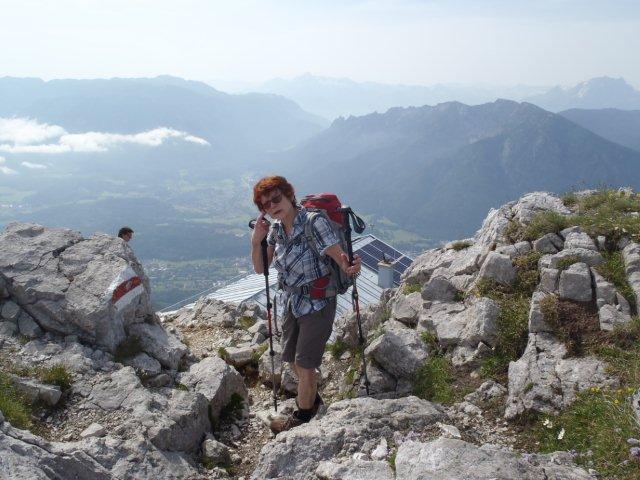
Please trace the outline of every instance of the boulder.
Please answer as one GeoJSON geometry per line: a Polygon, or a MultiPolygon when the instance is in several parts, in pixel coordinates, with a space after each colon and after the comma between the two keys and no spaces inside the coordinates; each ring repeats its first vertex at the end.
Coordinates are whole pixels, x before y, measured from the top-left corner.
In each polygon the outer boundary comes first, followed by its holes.
{"type": "Polygon", "coordinates": [[[455,309],[441,309],[436,307],[436,313],[430,316],[426,315],[421,318],[421,326],[430,329],[435,329],[440,344],[444,346],[466,345],[476,347],[481,342],[491,346],[495,345],[497,333],[497,318],[499,314],[499,306],[494,300],[487,298],[477,298],[473,297],[466,301],[462,308],[456,312],[455,309]]]}
{"type": "Polygon", "coordinates": [[[365,354],[372,357],[383,369],[397,378],[411,378],[424,363],[428,356],[429,352],[428,348],[417,331],[409,329],[389,329],[381,336],[372,342],[366,349],[365,354]]]}
{"type": "Polygon", "coordinates": [[[526,241],[522,241],[516,243],[512,245],[504,245],[496,248],[495,253],[505,255],[512,259],[518,256],[523,255],[531,251],[531,244],[526,241]]]}
{"type": "Polygon", "coordinates": [[[112,352],[125,337],[125,326],[143,321],[146,316],[153,315],[149,294],[149,283],[140,264],[129,246],[119,238],[98,234],[89,239],[84,239],[79,233],[68,229],[46,228],[36,224],[20,223],[10,223],[0,235],[0,276],[10,280],[5,284],[9,294],[44,330],[66,335],[76,335],[87,343],[99,345],[112,352]]]}
{"type": "Polygon", "coordinates": [[[423,301],[420,292],[415,292],[408,295],[398,295],[393,303],[391,310],[391,318],[409,326],[414,326],[417,324],[419,315],[422,308],[423,301]]]}
{"type": "Polygon", "coordinates": [[[556,293],[558,290],[558,284],[560,275],[560,271],[558,269],[548,268],[542,268],[540,272],[540,280],[538,290],[548,293],[556,293]]]}
{"type": "MultiPolygon", "coordinates": [[[[455,299],[458,292],[457,288],[450,282],[448,278],[439,275],[437,276],[433,276],[425,285],[421,293],[421,299],[428,301],[438,301],[447,302],[452,301],[455,299]]],[[[422,307],[422,302],[420,302],[420,307],[422,307]]],[[[416,324],[417,322],[417,315],[416,317],[416,324]]]]}
{"type": "Polygon", "coordinates": [[[328,461],[339,463],[346,457],[362,450],[366,443],[373,450],[383,436],[390,442],[394,431],[405,432],[411,430],[418,431],[445,419],[445,414],[439,405],[410,396],[398,399],[378,400],[371,398],[360,398],[340,401],[330,405],[325,415],[320,418],[316,417],[308,423],[281,433],[263,447],[251,479],[256,480],[268,478],[294,478],[298,480],[316,480],[315,472],[321,462],[328,461]]]}
{"type": "Polygon", "coordinates": [[[629,283],[635,295],[637,303],[640,305],[640,286],[640,244],[633,242],[629,243],[623,248],[622,253],[625,264],[625,269],[629,283]]]}
{"type": "Polygon", "coordinates": [[[562,237],[555,233],[549,233],[538,239],[533,242],[533,249],[538,252],[546,254],[554,254],[558,252],[564,248],[564,241],[562,237]]]}
{"type": "Polygon", "coordinates": [[[539,259],[539,269],[548,268],[558,268],[559,263],[566,258],[577,258],[578,262],[584,263],[592,267],[598,265],[604,261],[603,257],[599,252],[592,250],[580,248],[574,248],[570,249],[565,249],[553,255],[545,255],[539,259]]]}
{"type": "Polygon", "coordinates": [[[443,267],[448,267],[460,254],[454,250],[437,249],[433,249],[425,252],[417,257],[405,271],[401,277],[403,283],[424,284],[430,279],[434,270],[443,267]]]}
{"type": "Polygon", "coordinates": [[[508,285],[512,284],[516,278],[516,270],[509,256],[492,252],[488,254],[480,270],[479,277],[489,279],[501,284],[508,285]]]}
{"type": "Polygon", "coordinates": [[[140,353],[131,358],[127,359],[122,362],[126,365],[131,366],[138,372],[142,375],[148,377],[157,375],[161,373],[161,364],[155,359],[151,357],[145,353],[140,353]]]}
{"type": "Polygon", "coordinates": [[[165,367],[172,370],[177,370],[179,365],[180,361],[187,351],[187,347],[175,336],[169,333],[160,325],[156,323],[151,324],[147,323],[140,323],[129,326],[129,334],[139,340],[142,350],[156,359],[165,367]]]}
{"type": "Polygon", "coordinates": [[[509,363],[508,376],[508,386],[509,392],[505,414],[505,418],[512,419],[528,411],[540,412],[554,414],[569,406],[576,398],[577,393],[592,387],[614,387],[619,383],[615,378],[606,373],[606,364],[594,357],[572,358],[565,358],[567,353],[566,347],[551,333],[530,333],[527,347],[519,361],[509,363]]]}
{"type": "MultiPolygon", "coordinates": [[[[389,392],[395,392],[397,384],[397,379],[392,375],[381,368],[375,363],[375,362],[369,361],[367,363],[367,377],[369,381],[369,394],[377,398],[390,397],[389,392]]],[[[364,377],[362,377],[358,396],[362,396],[366,395],[366,390],[364,384],[364,377]]]]}
{"type": "Polygon", "coordinates": [[[601,330],[609,331],[613,331],[616,327],[628,324],[632,321],[631,316],[627,313],[619,310],[617,306],[606,304],[599,308],[599,321],[601,330]]]}
{"type": "Polygon", "coordinates": [[[212,418],[217,418],[222,408],[228,404],[235,393],[246,399],[248,394],[242,377],[236,370],[219,357],[208,357],[192,365],[187,372],[178,374],[177,380],[192,390],[203,395],[209,401],[211,414],[212,418]]]}
{"type": "Polygon", "coordinates": [[[550,295],[548,293],[541,291],[537,291],[533,293],[530,304],[528,326],[529,332],[534,333],[546,332],[550,333],[554,332],[553,328],[546,322],[541,306],[542,301],[550,295]]]}
{"type": "Polygon", "coordinates": [[[55,406],[60,400],[62,393],[60,387],[53,385],[43,384],[36,380],[29,378],[25,378],[11,375],[12,381],[18,391],[19,391],[25,396],[29,403],[41,402],[46,405],[51,406],[55,406]]]}
{"type": "Polygon", "coordinates": [[[215,439],[212,434],[208,434],[202,444],[202,454],[205,459],[217,465],[230,465],[232,462],[230,453],[228,447],[215,439]]]}
{"type": "Polygon", "coordinates": [[[176,480],[184,478],[197,478],[198,472],[187,454],[161,451],[138,433],[134,432],[126,438],[107,437],[103,438],[89,437],[77,442],[49,442],[26,431],[16,429],[5,423],[0,429],[0,477],[44,480],[52,478],[83,480],[109,480],[115,478],[125,478],[136,480],[151,478],[162,480],[176,480]],[[16,471],[20,476],[16,478],[16,471]]]}
{"type": "Polygon", "coordinates": [[[594,242],[588,235],[578,227],[568,230],[564,230],[560,233],[564,236],[564,249],[584,249],[588,250],[597,251],[597,247],[594,242]]]}
{"type": "Polygon", "coordinates": [[[533,480],[546,479],[593,480],[597,478],[574,464],[568,454],[533,455],[529,454],[521,454],[488,444],[479,446],[454,438],[440,438],[424,443],[409,440],[402,443],[398,450],[395,461],[396,471],[396,478],[406,480],[448,480],[471,479],[483,480],[506,479],[533,480]]]}
{"type": "Polygon", "coordinates": [[[591,301],[593,295],[590,268],[584,263],[576,263],[560,273],[559,286],[559,298],[580,302],[587,302],[591,301]]]}
{"type": "Polygon", "coordinates": [[[95,437],[103,437],[106,433],[106,429],[101,425],[97,423],[93,423],[90,425],[80,433],[80,437],[84,439],[84,438],[95,437]]]}

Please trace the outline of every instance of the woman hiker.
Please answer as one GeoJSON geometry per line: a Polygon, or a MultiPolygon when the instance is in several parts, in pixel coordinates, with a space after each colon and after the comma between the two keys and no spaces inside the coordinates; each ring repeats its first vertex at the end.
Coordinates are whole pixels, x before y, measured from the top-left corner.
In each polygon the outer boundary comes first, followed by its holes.
{"type": "MultiPolygon", "coordinates": [[[[325,254],[331,257],[348,275],[357,275],[360,271],[361,260],[355,254],[353,265],[350,265],[347,254],[342,250],[337,237],[326,218],[319,216],[313,223],[313,235],[322,259],[316,255],[304,236],[304,228],[308,213],[305,208],[297,205],[293,186],[282,176],[268,176],[258,181],[253,189],[253,201],[260,211],[252,235],[252,262],[256,273],[263,273],[263,263],[260,244],[266,235],[268,247],[268,263],[273,265],[279,273],[279,279],[286,287],[301,287],[330,274],[330,270],[324,261],[325,254]],[[275,220],[270,228],[265,218],[265,214],[275,220]]],[[[331,333],[336,309],[336,297],[314,298],[307,294],[293,292],[284,289],[281,300],[284,307],[282,345],[282,361],[292,363],[298,378],[297,410],[288,416],[280,415],[272,420],[270,427],[276,434],[307,422],[314,416],[322,402],[317,390],[316,368],[320,366],[325,347],[331,333]]]]}

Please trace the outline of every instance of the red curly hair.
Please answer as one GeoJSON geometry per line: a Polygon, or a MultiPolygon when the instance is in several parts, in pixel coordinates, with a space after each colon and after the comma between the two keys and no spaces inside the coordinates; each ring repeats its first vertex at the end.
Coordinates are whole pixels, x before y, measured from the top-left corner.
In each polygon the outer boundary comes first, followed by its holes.
{"type": "Polygon", "coordinates": [[[253,201],[260,211],[263,211],[261,201],[261,197],[268,194],[273,190],[277,189],[291,201],[294,205],[296,204],[295,191],[293,186],[282,176],[268,176],[259,180],[253,187],[253,201]]]}

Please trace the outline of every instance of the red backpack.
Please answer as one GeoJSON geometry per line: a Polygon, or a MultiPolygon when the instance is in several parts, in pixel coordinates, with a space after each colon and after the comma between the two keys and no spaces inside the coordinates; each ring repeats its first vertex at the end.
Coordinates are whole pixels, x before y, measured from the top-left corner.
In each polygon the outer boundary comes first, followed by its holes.
{"type": "MultiPolygon", "coordinates": [[[[315,241],[312,229],[315,219],[321,216],[326,218],[337,237],[344,252],[348,254],[351,247],[348,243],[346,232],[349,217],[353,224],[353,230],[357,233],[363,233],[366,224],[350,208],[343,205],[334,193],[321,193],[305,196],[299,203],[309,212],[308,219],[304,227],[304,233],[309,245],[315,254],[320,258],[320,253],[315,241]]],[[[315,281],[310,293],[313,298],[323,298],[345,293],[353,283],[353,278],[342,270],[331,257],[325,256],[323,260],[329,267],[331,273],[328,278],[324,277],[315,281]]]]}

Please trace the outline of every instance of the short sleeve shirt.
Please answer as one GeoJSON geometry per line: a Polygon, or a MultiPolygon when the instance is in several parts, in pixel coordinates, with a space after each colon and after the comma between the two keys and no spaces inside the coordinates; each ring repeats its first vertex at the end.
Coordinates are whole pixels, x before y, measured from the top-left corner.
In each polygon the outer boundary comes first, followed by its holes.
{"type": "MultiPolygon", "coordinates": [[[[322,258],[318,258],[304,237],[304,228],[310,214],[305,208],[301,207],[294,221],[293,228],[291,235],[287,236],[281,221],[274,222],[267,237],[267,244],[275,247],[272,265],[279,272],[279,276],[288,286],[299,287],[330,274],[330,270],[324,259],[327,248],[339,243],[339,239],[333,231],[327,219],[319,215],[314,221],[312,231],[318,250],[322,258]],[[301,238],[299,242],[293,241],[297,238],[301,238]]],[[[297,318],[321,309],[329,302],[325,299],[313,299],[307,295],[283,292],[281,297],[281,301],[286,309],[290,304],[293,315],[297,318]]]]}

